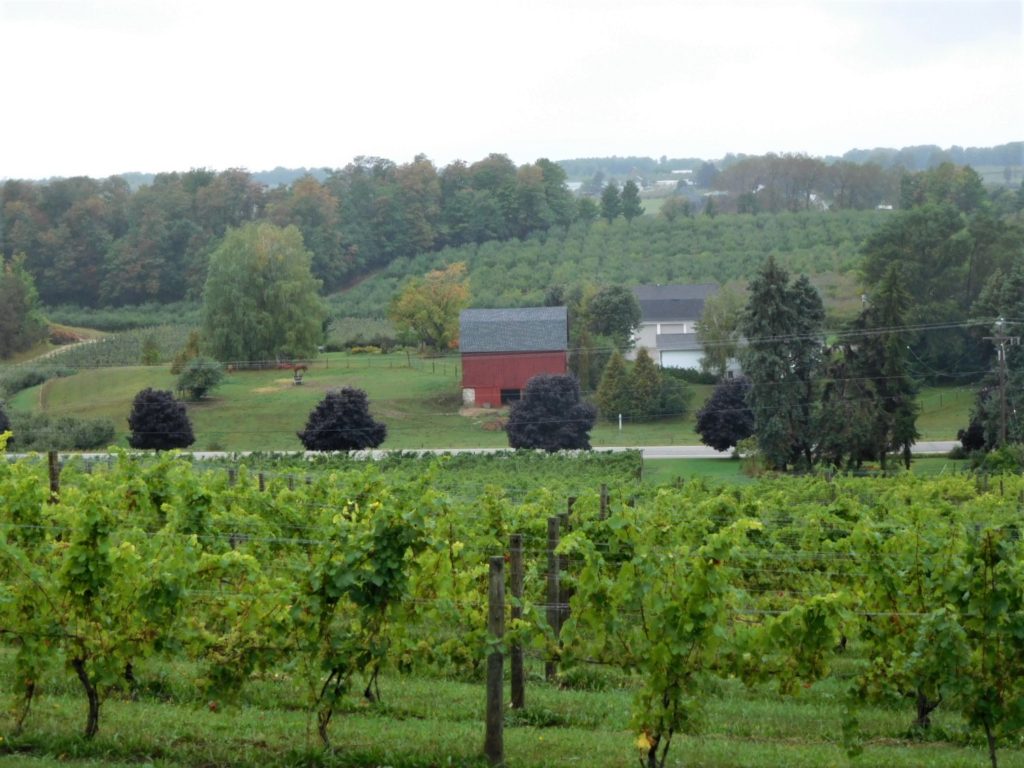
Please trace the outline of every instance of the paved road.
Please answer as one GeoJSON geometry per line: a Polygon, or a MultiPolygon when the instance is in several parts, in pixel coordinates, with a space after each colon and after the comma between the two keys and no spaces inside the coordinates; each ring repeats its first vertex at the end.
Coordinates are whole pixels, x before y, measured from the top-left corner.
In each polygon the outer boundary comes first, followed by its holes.
{"type": "MultiPolygon", "coordinates": [[[[731,452],[720,452],[703,445],[670,445],[666,446],[625,447],[621,446],[595,446],[595,452],[620,452],[632,450],[641,450],[644,460],[711,458],[731,458],[731,452]]],[[[380,459],[394,453],[405,453],[423,455],[438,455],[459,453],[478,454],[495,453],[509,450],[500,448],[437,448],[400,451],[379,450],[364,452],[367,458],[380,459]]],[[[947,454],[954,446],[959,445],[958,441],[929,441],[916,444],[913,451],[914,455],[947,454]]],[[[192,453],[199,460],[227,458],[247,455],[252,452],[223,452],[197,451],[192,453]]],[[[94,460],[104,460],[110,455],[104,452],[76,454],[84,458],[94,460]]],[[[308,458],[320,456],[320,452],[306,452],[302,455],[308,458]]],[[[282,451],[275,453],[286,454],[299,454],[300,452],[290,452],[282,451]]],[[[12,458],[20,454],[7,454],[12,458]]]]}

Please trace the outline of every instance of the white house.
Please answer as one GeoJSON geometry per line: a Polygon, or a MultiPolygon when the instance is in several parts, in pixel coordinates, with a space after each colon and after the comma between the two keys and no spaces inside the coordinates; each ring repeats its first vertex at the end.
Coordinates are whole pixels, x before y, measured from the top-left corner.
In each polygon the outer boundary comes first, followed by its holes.
{"type": "Polygon", "coordinates": [[[703,350],[696,336],[696,325],[702,315],[706,299],[718,292],[718,285],[711,283],[692,285],[643,285],[632,288],[641,308],[641,323],[635,338],[634,350],[628,356],[635,359],[635,350],[644,346],[660,366],[670,368],[699,368],[703,350]]]}

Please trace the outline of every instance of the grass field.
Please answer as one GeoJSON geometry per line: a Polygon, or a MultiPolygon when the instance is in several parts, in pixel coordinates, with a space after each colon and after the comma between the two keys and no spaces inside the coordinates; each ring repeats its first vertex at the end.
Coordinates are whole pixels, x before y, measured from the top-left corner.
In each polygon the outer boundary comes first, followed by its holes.
{"type": "MultiPolygon", "coordinates": [[[[149,661],[137,671],[141,692],[136,702],[116,693],[104,704],[101,733],[91,742],[78,735],[84,707],[70,675],[47,680],[21,736],[11,736],[10,706],[0,716],[0,731],[8,735],[0,745],[0,765],[46,768],[53,766],[152,766],[156,768],[203,767],[324,766],[432,768],[436,766],[482,766],[484,688],[480,682],[391,675],[381,680],[381,702],[372,705],[353,695],[331,723],[333,751],[322,751],[303,707],[303,690],[286,671],[265,675],[246,686],[239,701],[231,705],[199,699],[187,681],[193,671],[187,663],[149,661]]],[[[842,694],[836,681],[824,681],[789,698],[767,688],[749,690],[725,680],[711,702],[705,728],[700,735],[675,737],[667,765],[708,767],[931,766],[938,768],[982,768],[989,763],[980,740],[968,734],[959,718],[938,709],[929,737],[911,740],[907,734],[912,705],[866,706],[858,712],[865,753],[850,760],[840,746],[842,694]]],[[[535,662],[527,683],[525,710],[505,710],[505,754],[508,767],[575,766],[618,768],[636,767],[639,754],[628,726],[634,682],[595,672],[590,684],[605,682],[606,690],[564,689],[542,682],[540,666],[535,662]]],[[[1003,768],[1024,767],[1024,750],[1003,746],[998,757],[1003,768]]],[[[5,676],[10,673],[10,654],[2,660],[5,676]]]]}
{"type": "MultiPolygon", "coordinates": [[[[306,374],[302,386],[294,386],[290,370],[233,371],[209,398],[188,405],[196,436],[195,449],[224,450],[296,450],[301,447],[295,433],[303,428],[309,412],[328,390],[347,385],[367,390],[374,416],[388,425],[388,437],[382,447],[393,449],[444,447],[507,447],[507,440],[500,426],[503,412],[482,410],[461,414],[460,369],[456,359],[423,360],[400,353],[388,355],[346,355],[341,353],[322,356],[306,374]]],[[[126,445],[127,417],[134,394],[145,387],[173,389],[175,379],[164,366],[88,369],[73,377],[52,380],[18,394],[9,404],[15,410],[42,410],[50,413],[109,419],[117,430],[118,444],[126,445]]],[[[711,393],[712,386],[696,385],[690,416],[650,423],[626,423],[620,432],[617,424],[600,420],[591,434],[593,446],[692,445],[701,442],[695,432],[693,415],[711,393]]],[[[917,424],[923,440],[952,439],[967,420],[973,393],[966,389],[927,389],[921,395],[922,411],[917,424]]]]}

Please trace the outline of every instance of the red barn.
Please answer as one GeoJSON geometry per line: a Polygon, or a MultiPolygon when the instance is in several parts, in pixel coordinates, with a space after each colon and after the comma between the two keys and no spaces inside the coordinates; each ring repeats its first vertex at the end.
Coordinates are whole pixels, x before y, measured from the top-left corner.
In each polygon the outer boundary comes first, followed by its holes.
{"type": "Polygon", "coordinates": [[[493,408],[519,398],[528,380],[539,373],[565,374],[567,369],[568,329],[567,308],[563,306],[510,309],[467,309],[460,314],[460,347],[463,371],[462,382],[464,404],[493,408]]]}

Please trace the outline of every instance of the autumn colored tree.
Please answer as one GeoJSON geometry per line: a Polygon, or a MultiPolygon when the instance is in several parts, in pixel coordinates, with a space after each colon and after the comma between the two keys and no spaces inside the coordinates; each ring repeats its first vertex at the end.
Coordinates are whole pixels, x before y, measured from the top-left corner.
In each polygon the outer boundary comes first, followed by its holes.
{"type": "Polygon", "coordinates": [[[424,347],[437,353],[457,346],[459,313],[469,305],[470,291],[465,262],[456,262],[441,270],[433,270],[424,277],[411,280],[393,301],[389,311],[389,317],[399,330],[412,332],[424,347]]]}

